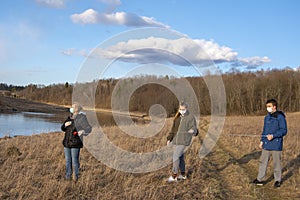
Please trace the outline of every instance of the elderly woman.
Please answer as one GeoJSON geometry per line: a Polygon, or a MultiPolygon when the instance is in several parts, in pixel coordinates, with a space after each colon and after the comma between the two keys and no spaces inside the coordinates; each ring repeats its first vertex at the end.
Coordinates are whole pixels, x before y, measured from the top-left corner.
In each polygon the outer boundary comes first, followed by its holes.
{"type": "Polygon", "coordinates": [[[191,114],[189,112],[187,103],[183,102],[180,102],[179,107],[179,109],[174,119],[172,128],[167,138],[167,144],[168,146],[171,142],[174,146],[173,159],[173,164],[172,175],[169,177],[168,182],[173,182],[179,180],[184,180],[188,177],[186,177],[185,168],[184,151],[186,147],[190,145],[191,143],[192,136],[196,136],[198,133],[198,129],[197,129],[195,117],[191,114]],[[180,170],[180,174],[178,174],[179,172],[180,170]]]}
{"type": "Polygon", "coordinates": [[[67,180],[71,180],[72,176],[72,172],[73,170],[74,174],[73,180],[76,181],[78,180],[80,164],[79,161],[80,148],[84,147],[82,141],[80,137],[84,135],[86,135],[91,132],[92,128],[88,122],[86,115],[82,112],[82,108],[79,104],[75,103],[70,109],[71,114],[62,125],[61,128],[65,133],[63,141],[65,158],[66,160],[66,178],[67,180]]]}

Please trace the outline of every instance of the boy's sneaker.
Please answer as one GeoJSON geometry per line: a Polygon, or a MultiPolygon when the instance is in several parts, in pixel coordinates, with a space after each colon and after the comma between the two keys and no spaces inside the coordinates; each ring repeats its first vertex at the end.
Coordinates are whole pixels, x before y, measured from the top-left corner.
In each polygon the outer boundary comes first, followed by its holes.
{"type": "Polygon", "coordinates": [[[281,186],[281,182],[280,181],[276,181],[274,185],[274,187],[280,187],[281,186]]]}
{"type": "Polygon", "coordinates": [[[263,182],[256,179],[252,181],[252,183],[260,186],[263,186],[263,182]]]}
{"type": "Polygon", "coordinates": [[[173,178],[175,177],[171,176],[168,178],[168,182],[177,182],[177,177],[173,178]]]}
{"type": "Polygon", "coordinates": [[[186,175],[182,175],[180,174],[177,179],[180,180],[186,180],[187,178],[187,176],[186,175]]]}

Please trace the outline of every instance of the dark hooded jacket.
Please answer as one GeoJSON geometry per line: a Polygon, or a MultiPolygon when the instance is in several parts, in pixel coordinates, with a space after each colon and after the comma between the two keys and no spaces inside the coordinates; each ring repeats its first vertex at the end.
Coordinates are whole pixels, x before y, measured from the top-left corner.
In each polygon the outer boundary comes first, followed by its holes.
{"type": "Polygon", "coordinates": [[[261,140],[263,143],[263,149],[268,150],[282,151],[283,145],[283,138],[287,133],[287,126],[286,122],[285,115],[282,111],[277,111],[273,113],[269,113],[264,119],[264,125],[261,140]],[[267,138],[268,133],[273,135],[273,138],[270,142],[267,138]]]}
{"type": "Polygon", "coordinates": [[[84,130],[86,134],[90,133],[92,129],[92,128],[88,122],[86,115],[84,113],[80,113],[76,115],[75,119],[73,119],[70,117],[68,117],[61,127],[61,130],[65,132],[65,137],[64,135],[63,143],[64,147],[71,148],[81,148],[84,146],[83,145],[82,141],[78,134],[78,131],[83,130],[84,130]],[[71,121],[71,125],[70,125],[66,127],[65,124],[65,123],[69,121],[71,121]]]}

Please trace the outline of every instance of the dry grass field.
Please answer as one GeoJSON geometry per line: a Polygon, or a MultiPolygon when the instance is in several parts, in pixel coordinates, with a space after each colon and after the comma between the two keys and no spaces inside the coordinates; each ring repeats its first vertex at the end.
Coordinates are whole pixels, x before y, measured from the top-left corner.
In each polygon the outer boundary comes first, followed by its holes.
{"type": "MultiPolygon", "coordinates": [[[[4,138],[0,140],[0,199],[126,199],[250,199],[300,199],[300,166],[299,123],[300,113],[287,113],[288,134],[285,138],[283,156],[283,183],[281,188],[274,189],[272,175],[272,161],[269,166],[266,181],[267,185],[261,186],[252,185],[248,183],[256,177],[260,152],[258,148],[259,138],[262,128],[263,116],[253,117],[230,116],[226,117],[225,126],[216,146],[203,160],[198,157],[199,150],[210,120],[209,116],[201,117],[199,128],[202,134],[193,140],[193,144],[186,153],[186,162],[188,174],[188,180],[170,184],[165,181],[170,174],[171,163],[165,168],[152,172],[137,174],[123,172],[108,167],[93,157],[85,146],[81,152],[81,174],[78,182],[64,181],[65,169],[65,164],[62,145],[63,133],[50,133],[31,136],[20,136],[13,138],[4,138]]],[[[133,152],[147,152],[156,150],[165,146],[167,133],[171,125],[171,120],[168,120],[162,131],[150,139],[138,139],[124,134],[118,127],[105,127],[104,132],[110,141],[121,148],[133,152]]]]}
{"type": "MultiPolygon", "coordinates": [[[[267,184],[262,187],[247,185],[240,180],[236,180],[237,177],[232,177],[232,183],[239,182],[235,184],[238,188],[239,184],[245,192],[249,191],[249,200],[251,195],[257,199],[300,199],[300,142],[299,130],[300,126],[299,121],[300,117],[300,113],[287,113],[288,134],[284,139],[284,149],[282,155],[282,159],[283,175],[282,179],[283,183],[281,187],[277,189],[273,188],[274,181],[272,167],[272,158],[270,160],[265,183],[267,184]]],[[[246,178],[250,181],[256,178],[259,158],[261,153],[258,147],[259,139],[259,135],[261,132],[263,124],[263,116],[259,117],[252,117],[227,117],[223,133],[219,139],[218,143],[223,150],[231,157],[231,162],[228,162],[224,168],[234,165],[244,172],[246,178]]]]}

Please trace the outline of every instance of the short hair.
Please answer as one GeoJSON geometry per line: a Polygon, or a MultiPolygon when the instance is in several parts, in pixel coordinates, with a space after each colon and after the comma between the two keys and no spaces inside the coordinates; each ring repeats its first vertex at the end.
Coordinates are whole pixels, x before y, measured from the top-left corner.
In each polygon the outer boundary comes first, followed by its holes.
{"type": "Polygon", "coordinates": [[[183,107],[188,108],[188,104],[186,102],[182,101],[179,103],[179,106],[185,106],[183,107]]]}
{"type": "Polygon", "coordinates": [[[277,108],[278,103],[277,100],[272,98],[273,99],[268,99],[266,102],[266,104],[271,103],[273,103],[271,104],[277,108]]]}

